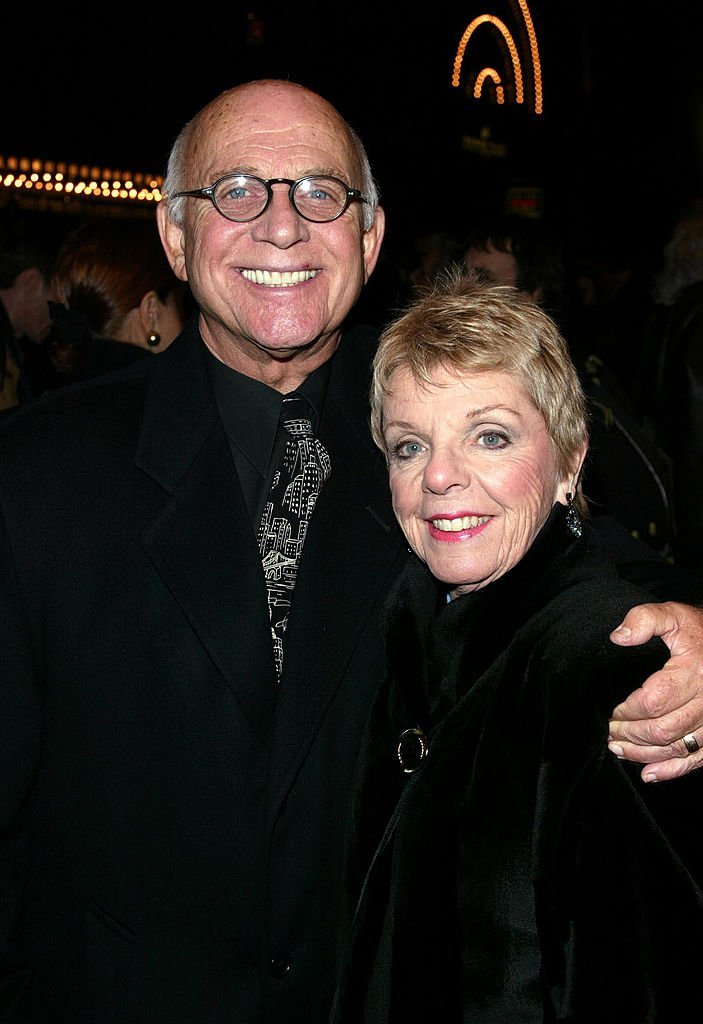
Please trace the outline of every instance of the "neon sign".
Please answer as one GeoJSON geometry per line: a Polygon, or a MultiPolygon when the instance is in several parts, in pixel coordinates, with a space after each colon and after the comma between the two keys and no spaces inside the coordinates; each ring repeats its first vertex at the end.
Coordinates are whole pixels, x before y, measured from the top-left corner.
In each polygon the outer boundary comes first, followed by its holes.
{"type": "Polygon", "coordinates": [[[479,99],[485,93],[493,97],[497,104],[506,103],[506,84],[510,85],[509,95],[516,104],[526,103],[536,115],[543,112],[543,98],[541,64],[536,33],[529,8],[526,0],[508,0],[515,14],[520,16],[523,31],[521,34],[526,41],[522,61],[519,47],[505,22],[493,14],[479,15],[470,22],[460,40],[455,57],[452,78],[452,86],[459,87],[465,53],[474,33],[485,25],[498,32],[506,49],[508,59],[502,74],[494,67],[484,67],[472,76],[471,90],[474,98],[479,99]],[[529,96],[526,101],[525,78],[529,85],[529,96]],[[530,70],[526,76],[523,72],[523,64],[530,70]],[[510,81],[504,81],[507,73],[510,81]]]}

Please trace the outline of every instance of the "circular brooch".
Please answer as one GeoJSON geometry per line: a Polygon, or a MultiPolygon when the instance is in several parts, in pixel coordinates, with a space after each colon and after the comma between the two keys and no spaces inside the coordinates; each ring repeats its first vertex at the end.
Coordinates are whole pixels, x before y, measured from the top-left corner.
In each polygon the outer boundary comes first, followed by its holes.
{"type": "Polygon", "coordinates": [[[428,753],[428,745],[426,736],[421,729],[415,727],[404,730],[400,735],[396,753],[401,767],[405,773],[413,773],[418,769],[428,753]]]}

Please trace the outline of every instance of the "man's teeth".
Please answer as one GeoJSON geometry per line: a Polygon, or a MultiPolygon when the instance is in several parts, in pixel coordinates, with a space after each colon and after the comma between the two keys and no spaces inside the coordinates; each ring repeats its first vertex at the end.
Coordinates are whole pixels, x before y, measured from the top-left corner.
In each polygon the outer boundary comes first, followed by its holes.
{"type": "Polygon", "coordinates": [[[465,516],[451,519],[432,519],[432,523],[435,528],[443,531],[452,532],[458,532],[465,529],[474,528],[488,521],[491,516],[465,516]]]}
{"type": "Polygon", "coordinates": [[[303,283],[315,277],[318,270],[303,270],[288,272],[283,272],[254,269],[243,269],[242,274],[246,279],[256,284],[271,287],[287,287],[303,283]]]}

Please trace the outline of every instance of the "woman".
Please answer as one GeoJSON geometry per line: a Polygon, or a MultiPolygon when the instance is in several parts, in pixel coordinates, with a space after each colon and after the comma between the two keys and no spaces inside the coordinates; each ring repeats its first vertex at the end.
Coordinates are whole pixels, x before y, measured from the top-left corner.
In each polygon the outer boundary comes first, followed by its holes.
{"type": "Polygon", "coordinates": [[[65,238],[59,253],[50,289],[56,302],[49,303],[54,327],[50,341],[53,363],[62,384],[99,375],[165,349],[181,331],[185,316],[185,292],[167,262],[154,220],[128,220],[105,218],[83,223],[65,238]]]}
{"type": "Polygon", "coordinates": [[[349,867],[351,943],[333,1018],[338,1022],[534,1022],[671,1021],[697,1003],[703,929],[703,895],[691,872],[701,869],[697,831],[703,775],[660,786],[644,786],[635,767],[617,759],[607,750],[608,710],[667,657],[659,640],[639,650],[615,648],[608,634],[642,594],[620,580],[589,525],[578,476],[587,448],[586,410],[578,378],[556,326],[528,297],[451,273],[418,299],[384,333],[375,358],[371,429],[388,462],[394,510],[416,558],[401,578],[387,607],[388,678],[372,714],[362,754],[349,867]]]}

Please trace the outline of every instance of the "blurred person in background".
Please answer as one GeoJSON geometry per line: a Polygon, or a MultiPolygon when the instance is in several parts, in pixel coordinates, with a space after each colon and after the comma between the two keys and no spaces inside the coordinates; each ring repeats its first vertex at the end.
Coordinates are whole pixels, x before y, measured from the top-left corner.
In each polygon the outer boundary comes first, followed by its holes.
{"type": "Polygon", "coordinates": [[[592,347],[598,341],[580,324],[580,311],[573,309],[569,297],[567,266],[561,236],[542,220],[518,215],[507,215],[475,225],[464,243],[463,264],[489,279],[515,288],[534,299],[559,325],[565,336],[587,398],[589,417],[590,445],[583,476],[583,487],[594,516],[615,518],[635,538],[667,558],[672,556],[674,529],[672,505],[672,471],[668,454],[657,442],[618,378],[599,350],[592,347]]]}
{"type": "Polygon", "coordinates": [[[97,376],[166,349],[181,331],[186,317],[187,291],[174,274],[165,256],[154,220],[128,220],[107,218],[83,223],[66,236],[59,252],[51,284],[52,300],[50,307],[53,322],[50,348],[59,383],[64,384],[97,376]]]}
{"type": "Polygon", "coordinates": [[[13,206],[0,210],[0,410],[7,410],[36,397],[44,388],[48,365],[43,346],[51,327],[48,304],[50,279],[59,239],[56,224],[49,219],[22,211],[13,206]]]}
{"type": "Polygon", "coordinates": [[[703,534],[700,527],[703,514],[703,487],[701,469],[703,461],[703,201],[697,199],[687,204],[679,213],[661,253],[660,264],[654,278],[652,293],[654,305],[644,332],[641,356],[636,366],[641,407],[646,410],[658,442],[671,459],[673,478],[673,507],[675,528],[674,551],[676,560],[698,571],[703,570],[703,534]]]}

